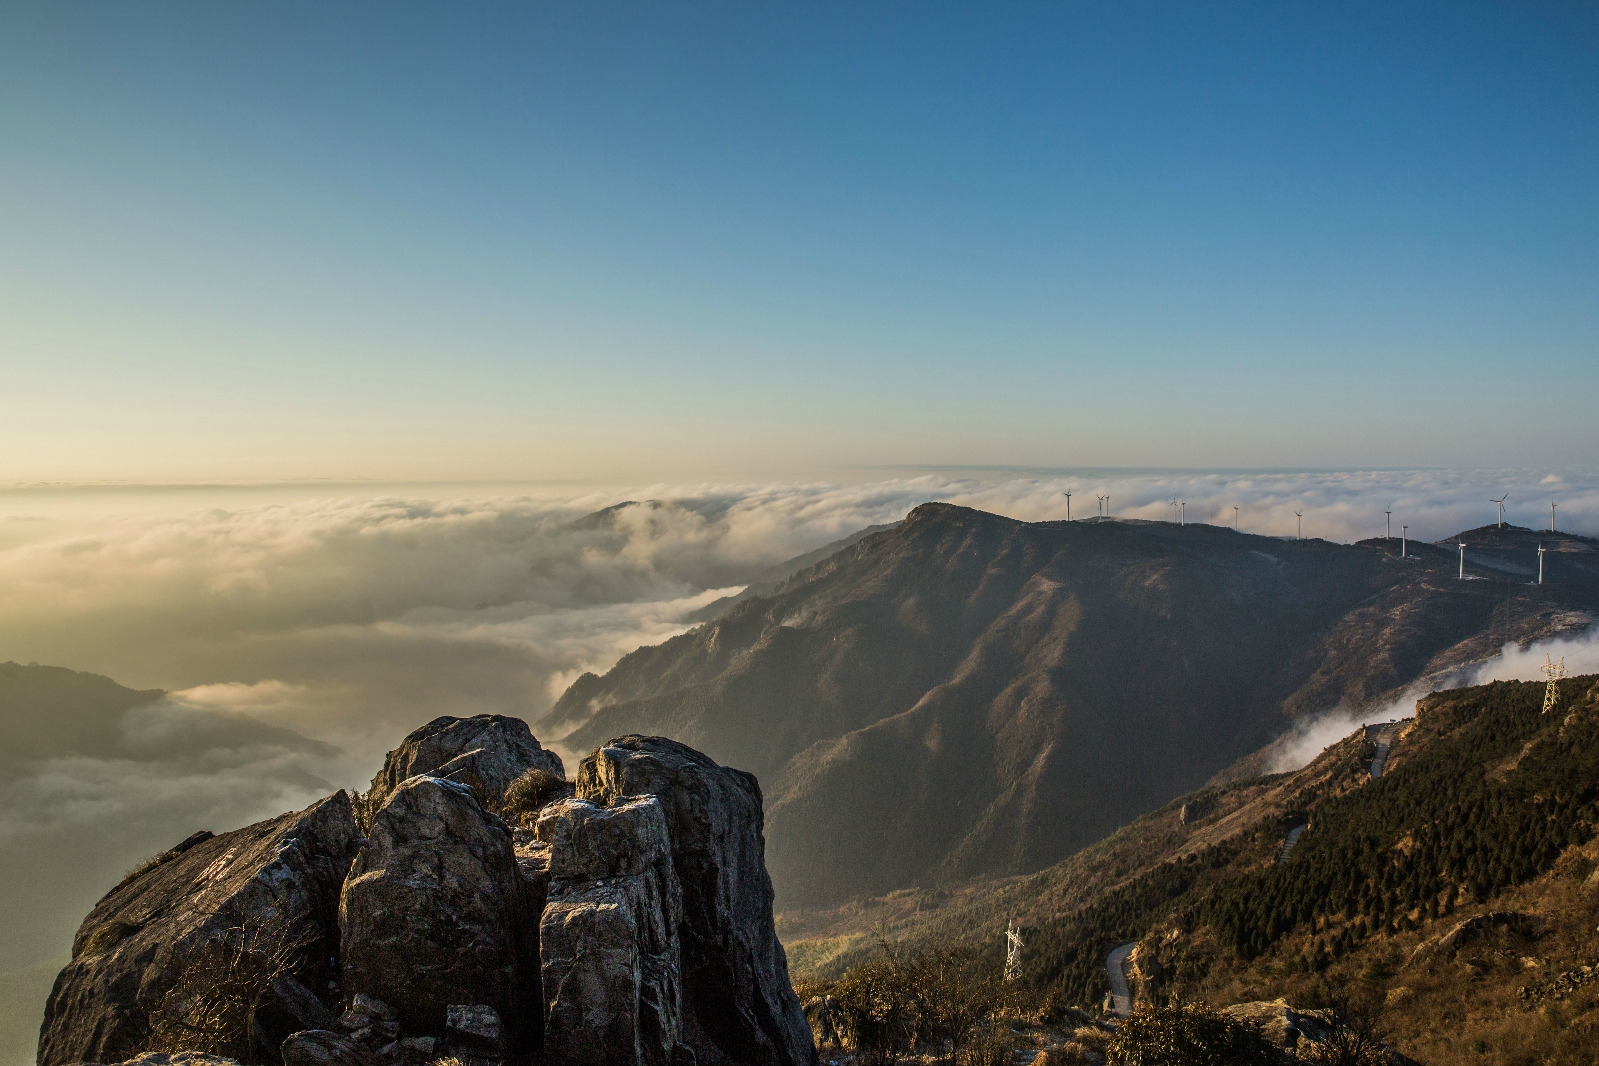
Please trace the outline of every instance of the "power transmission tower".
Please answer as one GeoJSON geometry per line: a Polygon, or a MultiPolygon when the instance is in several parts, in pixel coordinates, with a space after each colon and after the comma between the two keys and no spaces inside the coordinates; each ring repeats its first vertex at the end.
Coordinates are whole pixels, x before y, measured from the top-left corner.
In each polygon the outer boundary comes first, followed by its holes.
{"type": "Polygon", "coordinates": [[[1558,664],[1551,663],[1549,656],[1546,652],[1546,660],[1542,670],[1547,679],[1546,692],[1542,713],[1547,714],[1555,707],[1558,695],[1558,681],[1565,676],[1563,656],[1558,664]]]}
{"type": "Polygon", "coordinates": [[[1007,982],[1013,982],[1021,978],[1021,954],[1023,946],[1023,940],[1019,930],[1015,926],[1013,921],[1008,921],[1006,933],[1007,943],[1007,951],[1003,978],[1007,982]]]}

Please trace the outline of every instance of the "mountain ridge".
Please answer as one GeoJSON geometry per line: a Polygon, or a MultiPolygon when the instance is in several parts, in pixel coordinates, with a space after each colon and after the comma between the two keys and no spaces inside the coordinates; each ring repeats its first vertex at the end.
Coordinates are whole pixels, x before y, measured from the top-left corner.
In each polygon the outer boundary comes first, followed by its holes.
{"type": "Polygon", "coordinates": [[[1361,707],[1391,698],[1419,677],[1488,657],[1504,645],[1584,628],[1599,603],[1599,568],[1585,538],[1575,538],[1563,581],[1536,587],[1467,561],[1475,581],[1457,582],[1453,559],[1438,549],[1398,559],[1399,541],[1344,545],[1263,537],[1212,526],[1117,520],[1029,523],[946,504],[924,504],[893,529],[868,536],[693,631],[625,656],[605,677],[580,678],[557,703],[557,715],[585,721],[564,742],[580,748],[603,734],[642,732],[678,736],[759,775],[770,793],[771,862],[784,905],[822,905],[913,884],[1039,869],[1203,782],[1303,719],[1344,703],[1361,707]]]}

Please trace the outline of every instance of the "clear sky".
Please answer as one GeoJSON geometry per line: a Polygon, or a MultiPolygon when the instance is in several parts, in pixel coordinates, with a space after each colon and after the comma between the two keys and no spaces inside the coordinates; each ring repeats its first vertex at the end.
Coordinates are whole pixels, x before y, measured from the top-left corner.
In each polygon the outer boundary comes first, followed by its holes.
{"type": "Polygon", "coordinates": [[[0,6],[0,480],[104,478],[790,476],[879,464],[1380,465],[1592,466],[1599,426],[1599,6],[1535,4],[403,4],[11,3],[0,6]]]}

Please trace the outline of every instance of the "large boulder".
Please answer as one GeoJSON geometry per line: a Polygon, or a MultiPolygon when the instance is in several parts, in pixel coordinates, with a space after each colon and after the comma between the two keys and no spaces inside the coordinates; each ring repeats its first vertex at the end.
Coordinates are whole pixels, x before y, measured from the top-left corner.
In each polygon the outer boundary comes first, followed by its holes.
{"type": "Polygon", "coordinates": [[[625,798],[608,809],[577,799],[564,799],[544,808],[535,827],[547,850],[548,898],[539,928],[546,1000],[544,1047],[549,1060],[568,1066],[670,1066],[681,1053],[680,897],[663,807],[655,797],[625,798]]]}
{"type": "Polygon", "coordinates": [[[470,786],[482,804],[492,809],[499,807],[508,785],[527,770],[537,768],[564,779],[564,767],[559,755],[542,747],[523,720],[507,716],[486,714],[465,718],[442,716],[413,731],[386,758],[384,766],[374,778],[366,798],[367,810],[375,813],[407,778],[425,775],[457,781],[470,786]]]}
{"type": "Polygon", "coordinates": [[[341,792],[306,809],[220,835],[197,834],[124,880],[85,919],[74,941],[71,960],[58,977],[47,1003],[37,1061],[42,1066],[89,1062],[121,1062],[153,1048],[179,1048],[271,1063],[287,1034],[332,1022],[328,1006],[339,998],[331,959],[338,949],[338,894],[360,841],[349,795],[341,792]]]}
{"type": "Polygon", "coordinates": [[[485,1005],[512,1024],[511,1041],[522,1052],[536,1046],[540,1012],[537,976],[536,918],[527,912],[525,889],[516,865],[510,831],[498,817],[484,810],[467,784],[425,776],[402,781],[374,817],[368,841],[349,871],[339,911],[345,994],[368,996],[391,1007],[405,1036],[445,1037],[452,1005],[485,1005]]]}
{"type": "Polygon", "coordinates": [[[774,932],[772,886],[765,866],[762,793],[754,775],[719,765],[698,751],[663,737],[626,736],[607,743],[582,762],[575,785],[577,798],[612,806],[627,797],[654,795],[663,807],[684,912],[679,926],[684,996],[684,1038],[700,1066],[810,1066],[816,1057],[812,1035],[790,983],[785,954],[774,932]]]}

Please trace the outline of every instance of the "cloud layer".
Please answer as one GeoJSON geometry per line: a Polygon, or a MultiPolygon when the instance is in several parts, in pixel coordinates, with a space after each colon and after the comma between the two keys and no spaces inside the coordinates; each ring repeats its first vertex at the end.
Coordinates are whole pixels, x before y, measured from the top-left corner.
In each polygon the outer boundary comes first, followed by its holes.
{"type": "Polygon", "coordinates": [[[439,713],[501,711],[538,719],[577,672],[607,669],[622,653],[680,632],[689,613],[774,564],[871,524],[895,521],[920,502],[943,499],[1030,520],[1063,518],[1069,489],[1075,518],[1093,515],[1101,495],[1117,517],[1173,519],[1180,499],[1190,521],[1221,521],[1264,534],[1294,535],[1297,511],[1303,511],[1305,535],[1346,541],[1383,533],[1383,510],[1425,540],[1492,521],[1491,497],[1510,491],[1509,518],[1527,525],[1547,520],[1547,497],[1558,496],[1562,529],[1599,528],[1599,478],[1531,472],[1438,471],[1169,473],[992,471],[924,474],[849,485],[655,485],[616,490],[442,498],[368,495],[175,510],[170,492],[147,514],[122,497],[116,515],[101,518],[79,503],[68,516],[0,511],[6,535],[0,541],[0,656],[105,672],[125,684],[174,688],[191,706],[247,713],[376,757],[413,724],[439,713]],[[578,520],[624,499],[663,501],[578,520]]]}
{"type": "Polygon", "coordinates": [[[1358,712],[1344,705],[1303,723],[1286,739],[1271,766],[1272,772],[1284,772],[1305,766],[1330,745],[1342,740],[1362,725],[1392,721],[1414,716],[1416,702],[1431,691],[1480,685],[1496,681],[1542,681],[1546,659],[1563,664],[1567,676],[1599,673],[1599,632],[1591,631],[1580,635],[1532,643],[1525,647],[1512,643],[1505,644],[1496,657],[1443,678],[1412,686],[1399,697],[1385,705],[1358,712]]]}
{"type": "MultiPolygon", "coordinates": [[[[1172,500],[1185,500],[1188,521],[1238,522],[1243,530],[1289,536],[1303,510],[1306,535],[1346,541],[1382,534],[1383,510],[1427,540],[1492,521],[1490,498],[1510,491],[1509,520],[1530,525],[1547,521],[1547,497],[1558,497],[1561,528],[1591,533],[1599,526],[1599,478],[1531,472],[959,472],[903,474],[861,484],[681,485],[440,497],[436,492],[311,497],[304,489],[246,502],[213,492],[0,493],[0,660],[36,661],[107,674],[127,686],[167,688],[169,699],[122,715],[109,743],[93,750],[74,748],[64,720],[59,751],[8,771],[0,792],[0,905],[14,920],[0,940],[0,974],[61,956],[80,916],[127,867],[202,827],[222,830],[305,804],[336,787],[360,787],[404,732],[441,713],[509,712],[536,722],[573,677],[684,630],[691,612],[753,579],[765,568],[874,524],[894,522],[922,501],[945,500],[1029,520],[1064,519],[1070,490],[1073,517],[1092,517],[1099,494],[1118,518],[1173,519],[1172,500]],[[584,518],[624,500],[660,501],[584,518]]],[[[1336,711],[1306,730],[1290,759],[1304,760],[1353,728],[1355,719],[1336,711]]],[[[1510,650],[1485,669],[1497,676],[1534,676],[1543,650],[1510,650]]],[[[1593,641],[1562,650],[1573,672],[1599,668],[1593,641]]]]}

